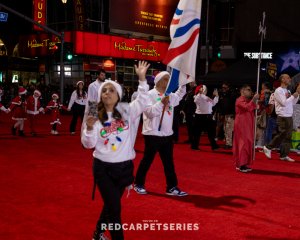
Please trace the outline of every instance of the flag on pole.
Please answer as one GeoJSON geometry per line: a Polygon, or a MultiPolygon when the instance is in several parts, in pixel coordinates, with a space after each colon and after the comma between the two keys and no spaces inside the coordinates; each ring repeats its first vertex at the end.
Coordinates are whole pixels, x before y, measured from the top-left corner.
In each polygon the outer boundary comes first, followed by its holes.
{"type": "Polygon", "coordinates": [[[172,69],[171,73],[171,77],[165,94],[168,95],[180,86],[195,80],[196,57],[197,55],[199,33],[200,31],[200,24],[201,10],[202,0],[180,0],[178,4],[177,8],[174,14],[170,27],[170,32],[171,42],[167,53],[163,63],[172,69]]]}

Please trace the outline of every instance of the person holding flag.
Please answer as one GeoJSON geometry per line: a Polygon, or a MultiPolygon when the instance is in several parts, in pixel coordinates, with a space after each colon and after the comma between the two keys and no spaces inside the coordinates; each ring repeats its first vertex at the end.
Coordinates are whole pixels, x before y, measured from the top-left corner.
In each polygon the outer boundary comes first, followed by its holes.
{"type": "Polygon", "coordinates": [[[173,108],[178,105],[180,101],[186,93],[186,84],[195,81],[195,68],[199,34],[200,30],[201,0],[180,0],[172,20],[170,27],[170,32],[171,42],[165,58],[163,62],[172,69],[171,75],[165,71],[158,74],[155,78],[155,87],[149,93],[149,97],[151,102],[144,112],[143,117],[143,132],[145,139],[145,147],[144,156],[138,168],[135,181],[135,191],[140,194],[147,194],[145,187],[145,181],[146,175],[154,159],[156,152],[159,152],[161,158],[163,163],[167,183],[166,194],[176,196],[184,196],[188,195],[177,187],[177,177],[175,171],[173,159],[172,123],[173,119],[173,108]],[[177,89],[176,93],[171,93],[177,89]]]}
{"type": "Polygon", "coordinates": [[[155,77],[154,81],[155,85],[153,89],[148,92],[150,102],[143,114],[143,125],[142,134],[144,135],[145,143],[145,147],[143,159],[141,161],[136,174],[134,190],[139,194],[147,194],[145,186],[146,175],[152,163],[157,152],[159,152],[164,168],[167,186],[165,194],[177,196],[185,196],[188,194],[180,190],[177,186],[178,183],[173,160],[173,132],[172,127],[173,121],[174,107],[178,105],[180,101],[186,93],[186,86],[181,86],[175,93],[171,93],[169,96],[165,96],[165,92],[171,75],[166,71],[162,71],[155,77]],[[165,112],[162,120],[161,121],[162,112],[165,112]]]}

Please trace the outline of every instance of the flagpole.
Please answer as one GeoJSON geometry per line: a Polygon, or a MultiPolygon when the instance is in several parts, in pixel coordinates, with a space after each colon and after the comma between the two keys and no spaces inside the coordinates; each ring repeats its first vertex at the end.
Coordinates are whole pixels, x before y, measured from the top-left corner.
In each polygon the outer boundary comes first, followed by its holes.
{"type": "MultiPolygon", "coordinates": [[[[259,28],[259,34],[261,35],[260,44],[260,50],[258,58],[258,62],[257,77],[256,93],[258,94],[259,93],[260,75],[261,56],[262,51],[262,47],[263,39],[265,38],[266,32],[265,19],[266,15],[264,11],[263,14],[263,19],[261,23],[260,21],[259,28]]],[[[254,128],[254,136],[253,153],[253,160],[255,160],[255,151],[256,141],[257,125],[257,121],[258,109],[255,110],[254,128]]]]}
{"type": "MultiPolygon", "coordinates": [[[[161,131],[162,122],[163,120],[166,107],[166,105],[164,105],[162,114],[160,120],[158,131],[161,131]]],[[[168,99],[168,96],[167,97],[168,99]]]]}
{"type": "MultiPolygon", "coordinates": [[[[209,10],[210,0],[207,0],[207,5],[206,22],[206,58],[205,71],[205,75],[207,75],[209,70],[209,37],[208,33],[209,25],[209,10]]],[[[200,50],[201,52],[201,49],[200,50]]]]}

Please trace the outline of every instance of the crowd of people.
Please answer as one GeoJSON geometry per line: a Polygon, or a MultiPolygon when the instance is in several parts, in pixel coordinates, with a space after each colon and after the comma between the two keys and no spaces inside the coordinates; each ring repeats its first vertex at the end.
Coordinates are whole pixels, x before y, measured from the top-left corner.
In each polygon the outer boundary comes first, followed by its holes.
{"type": "MultiPolygon", "coordinates": [[[[162,71],[155,76],[153,89],[149,89],[146,78],[146,73],[149,67],[147,62],[141,61],[134,67],[139,80],[138,90],[124,100],[124,88],[117,81],[107,80],[105,70],[100,70],[95,81],[88,86],[82,81],[76,82],[76,88],[70,94],[67,106],[60,102],[58,92],[51,92],[51,98],[46,102],[41,100],[45,89],[37,87],[28,89],[22,86],[18,86],[18,94],[11,98],[10,102],[2,105],[0,100],[0,109],[11,116],[13,123],[10,131],[14,135],[25,136],[24,130],[25,120],[28,120],[29,131],[32,136],[37,135],[36,126],[39,114],[50,113],[51,134],[57,135],[61,111],[72,112],[72,118],[69,129],[71,135],[75,135],[78,119],[81,119],[81,142],[84,147],[93,150],[93,159],[94,191],[97,186],[105,203],[95,228],[93,240],[103,239],[105,230],[105,223],[121,224],[121,198],[126,188],[133,186],[134,191],[138,194],[146,195],[146,177],[157,152],[158,152],[164,168],[166,186],[165,193],[172,196],[183,197],[189,194],[179,188],[174,164],[173,149],[179,138],[179,123],[184,122],[187,128],[188,137],[184,143],[189,144],[192,151],[201,151],[200,136],[206,131],[212,151],[218,151],[221,147],[226,150],[232,150],[234,163],[236,170],[248,174],[252,169],[255,147],[259,147],[267,158],[271,158],[272,150],[279,149],[281,160],[291,162],[296,161],[289,156],[293,126],[293,106],[299,101],[300,83],[291,93],[289,89],[292,80],[288,74],[282,74],[279,78],[280,86],[274,88],[267,82],[262,82],[260,93],[254,93],[250,86],[245,84],[238,90],[232,88],[227,82],[223,82],[220,88],[210,89],[205,85],[191,82],[178,88],[176,92],[166,96],[165,92],[171,75],[166,71],[162,71]],[[144,153],[135,175],[132,161],[135,157],[134,146],[138,129],[141,122],[145,145],[144,153]]],[[[112,239],[123,239],[123,229],[111,229],[112,239]]],[[[1,87],[0,97],[5,93],[1,87]]]]}

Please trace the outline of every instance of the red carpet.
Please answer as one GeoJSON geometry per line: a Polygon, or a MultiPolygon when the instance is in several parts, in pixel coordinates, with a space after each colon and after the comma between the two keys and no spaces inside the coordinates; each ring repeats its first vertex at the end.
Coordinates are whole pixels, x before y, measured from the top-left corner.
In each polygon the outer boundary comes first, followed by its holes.
{"type": "MultiPolygon", "coordinates": [[[[123,223],[145,224],[151,222],[166,224],[176,223],[182,226],[189,223],[198,224],[198,230],[149,230],[125,231],[125,239],[133,240],[162,239],[195,239],[222,240],[226,239],[273,240],[289,240],[300,239],[300,157],[293,152],[290,156],[296,159],[296,163],[280,162],[278,154],[273,153],[275,159],[267,160],[263,154],[258,152],[252,173],[244,174],[235,171],[230,151],[211,152],[206,137],[203,137],[200,145],[201,151],[197,152],[191,151],[188,145],[180,143],[175,145],[175,154],[176,169],[179,181],[179,187],[191,195],[182,198],[170,197],[164,194],[165,182],[162,165],[158,157],[154,162],[147,177],[146,187],[150,194],[142,196],[132,191],[127,199],[124,193],[122,215],[123,223]]],[[[92,163],[91,151],[81,148],[79,135],[70,136],[68,130],[71,116],[63,116],[58,136],[50,135],[49,115],[41,116],[38,129],[40,134],[36,137],[17,137],[10,135],[10,116],[0,112],[0,146],[1,150],[0,161],[0,187],[1,191],[0,206],[0,240],[76,240],[90,240],[103,203],[98,192],[95,201],[90,200],[93,180],[91,171],[92,163]]],[[[143,146],[143,138],[139,135],[136,146],[137,151],[136,168],[142,156],[143,146]]],[[[184,141],[186,137],[185,128],[181,128],[180,142],[184,141]]],[[[24,132],[28,134],[28,129],[26,124],[24,132]]]]}

